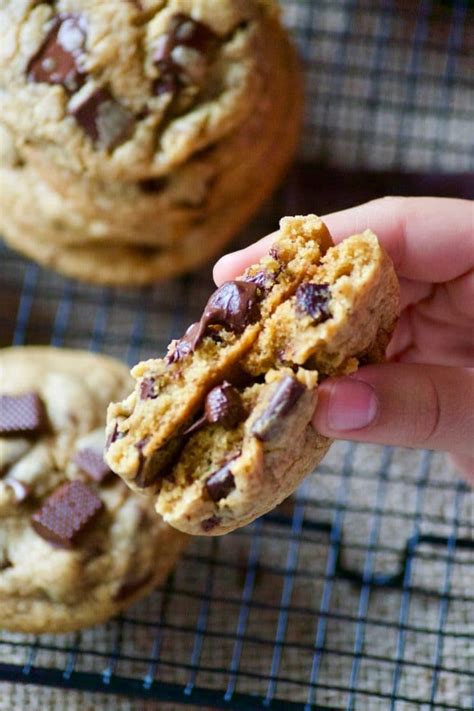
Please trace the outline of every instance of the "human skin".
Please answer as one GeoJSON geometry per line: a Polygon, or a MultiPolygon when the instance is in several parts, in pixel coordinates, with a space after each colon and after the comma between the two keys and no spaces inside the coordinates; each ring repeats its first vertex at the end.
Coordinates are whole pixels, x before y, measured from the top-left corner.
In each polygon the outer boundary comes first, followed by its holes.
{"type": "MultiPolygon", "coordinates": [[[[321,384],[313,422],[316,429],[326,436],[375,443],[441,450],[449,453],[460,471],[474,485],[474,202],[456,199],[387,197],[323,217],[336,243],[348,236],[369,228],[373,230],[393,260],[400,281],[402,310],[400,320],[388,349],[386,364],[361,367],[353,376],[328,379],[321,384]]],[[[217,284],[235,277],[266,252],[274,239],[273,234],[244,249],[225,256],[215,264],[214,277],[217,284]]]]}

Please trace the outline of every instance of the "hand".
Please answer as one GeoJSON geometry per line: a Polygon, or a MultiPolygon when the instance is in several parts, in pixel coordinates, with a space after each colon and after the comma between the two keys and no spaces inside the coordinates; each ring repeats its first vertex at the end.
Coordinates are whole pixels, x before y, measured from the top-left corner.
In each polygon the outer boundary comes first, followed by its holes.
{"type": "MultiPolygon", "coordinates": [[[[443,450],[450,453],[459,469],[474,483],[474,310],[474,202],[440,198],[384,198],[323,217],[336,243],[369,227],[377,234],[393,261],[400,281],[402,314],[388,350],[386,364],[362,367],[354,376],[327,379],[320,385],[318,403],[313,422],[316,429],[326,436],[376,443],[443,450]]],[[[217,284],[233,278],[267,251],[274,238],[270,235],[245,249],[225,256],[215,265],[214,276],[217,284]]]]}

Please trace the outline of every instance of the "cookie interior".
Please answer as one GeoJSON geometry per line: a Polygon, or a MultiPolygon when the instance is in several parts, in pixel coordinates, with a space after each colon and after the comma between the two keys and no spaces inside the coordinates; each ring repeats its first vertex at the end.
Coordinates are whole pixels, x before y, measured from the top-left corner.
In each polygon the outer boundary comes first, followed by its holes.
{"type": "MultiPolygon", "coordinates": [[[[279,238],[271,254],[244,274],[243,280],[256,279],[263,292],[258,323],[249,326],[243,335],[252,334],[243,347],[234,351],[238,357],[222,361],[222,354],[232,351],[235,343],[242,344],[242,338],[221,326],[215,332],[211,329],[192,353],[188,353],[186,337],[170,346],[168,361],[151,361],[138,365],[133,372],[142,391],[146,382],[147,400],[133,416],[143,418],[139,423],[151,429],[164,415],[172,426],[169,435],[162,437],[162,445],[153,450],[156,439],[147,440],[139,453],[141,460],[134,472],[136,485],[156,495],[156,509],[170,522],[187,531],[185,518],[202,517],[203,532],[208,533],[221,519],[250,515],[249,510],[233,511],[234,491],[244,491],[257,463],[279,446],[252,430],[258,412],[267,401],[267,418],[278,420],[283,428],[285,420],[295,419],[296,400],[282,412],[268,410],[268,392],[272,391],[271,382],[284,379],[291,390],[291,382],[303,384],[303,390],[315,393],[317,382],[331,375],[347,374],[356,370],[359,364],[381,359],[397,316],[398,286],[390,261],[370,231],[349,238],[336,246],[313,251],[314,260],[308,261],[308,225],[301,217],[287,223],[291,234],[279,238]],[[224,380],[233,388],[246,414],[235,422],[206,421],[207,404],[212,390],[223,386],[224,380]],[[282,243],[286,249],[291,245],[297,256],[281,267],[282,243]],[[305,251],[301,250],[301,225],[306,225],[305,251]],[[149,389],[150,373],[159,373],[162,378],[153,380],[151,398],[149,389]],[[182,402],[188,406],[185,418],[178,410],[182,402]],[[287,266],[295,262],[299,267],[291,273],[287,266]],[[266,280],[262,277],[262,271],[272,276],[266,280]]],[[[131,419],[111,419],[120,428],[130,427],[131,419]]],[[[311,407],[305,411],[305,425],[311,420],[311,407]]],[[[128,404],[136,407],[136,390],[128,404]]],[[[115,460],[109,455],[109,462],[114,469],[115,460]]],[[[126,443],[127,434],[120,441],[126,443]]]]}

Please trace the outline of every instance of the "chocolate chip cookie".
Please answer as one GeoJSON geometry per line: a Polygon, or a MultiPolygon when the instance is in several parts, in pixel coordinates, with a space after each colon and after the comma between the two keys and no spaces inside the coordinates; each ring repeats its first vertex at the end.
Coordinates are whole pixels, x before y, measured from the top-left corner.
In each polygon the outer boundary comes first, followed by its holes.
{"type": "Polygon", "coordinates": [[[146,500],[131,493],[106,465],[103,458],[104,436],[103,423],[104,409],[110,398],[121,397],[130,386],[130,378],[126,367],[113,359],[85,352],[41,347],[20,347],[2,350],[0,357],[0,627],[14,631],[37,632],[66,632],[104,621],[148,592],[169,573],[185,544],[186,537],[164,523],[146,500]]]}
{"type": "Polygon", "coordinates": [[[18,145],[25,143],[47,154],[49,161],[74,172],[107,179],[138,180],[156,176],[185,161],[194,153],[218,141],[249,117],[261,98],[262,76],[261,60],[265,62],[265,23],[277,22],[275,5],[257,0],[195,3],[188,0],[172,0],[149,9],[129,0],[56,0],[52,2],[29,1],[20,3],[6,1],[1,17],[2,49],[0,56],[3,92],[0,103],[3,120],[17,136],[18,145]]]}
{"type": "Polygon", "coordinates": [[[273,189],[294,152],[301,118],[301,82],[295,54],[281,26],[274,2],[258,0],[229,0],[225,2],[176,0],[164,4],[83,0],[44,2],[29,1],[20,4],[8,1],[0,12],[0,110],[3,136],[9,134],[12,145],[0,171],[0,227],[11,244],[42,263],[79,278],[100,283],[143,283],[189,269],[216,252],[244,223],[273,189]]]}
{"type": "Polygon", "coordinates": [[[318,463],[331,443],[312,428],[311,419],[316,403],[318,382],[329,376],[354,372],[360,363],[381,361],[400,309],[398,283],[391,261],[369,229],[334,246],[325,225],[315,216],[282,219],[280,231],[268,255],[237,279],[222,285],[209,299],[199,322],[191,325],[182,338],[170,344],[166,358],[139,363],[131,372],[137,383],[129,398],[108,408],[106,463],[134,489],[143,491],[155,500],[156,510],[174,527],[193,534],[222,534],[248,522],[282,502],[318,463]]]}

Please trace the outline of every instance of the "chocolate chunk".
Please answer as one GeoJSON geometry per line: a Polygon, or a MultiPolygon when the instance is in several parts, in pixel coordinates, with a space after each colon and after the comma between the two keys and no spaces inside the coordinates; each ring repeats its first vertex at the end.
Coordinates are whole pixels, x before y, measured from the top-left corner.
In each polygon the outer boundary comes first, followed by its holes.
{"type": "Polygon", "coordinates": [[[220,325],[227,329],[239,334],[250,324],[258,320],[260,313],[258,302],[258,287],[255,283],[240,281],[230,281],[225,283],[212,294],[207,303],[200,321],[192,324],[176,345],[172,353],[168,354],[167,359],[168,363],[174,363],[195,350],[206,334],[209,325],[220,325]]]}
{"type": "Polygon", "coordinates": [[[149,573],[136,580],[124,581],[117,591],[114,596],[114,600],[119,601],[124,600],[140,590],[142,588],[150,583],[153,577],[151,573],[149,573]]]}
{"type": "Polygon", "coordinates": [[[235,487],[235,480],[230,468],[230,463],[227,463],[226,465],[211,474],[205,481],[205,489],[210,498],[216,502],[227,497],[235,487]]]}
{"type": "Polygon", "coordinates": [[[78,451],[74,457],[75,464],[93,480],[99,483],[103,481],[108,476],[112,474],[111,470],[107,465],[104,460],[102,452],[92,448],[88,447],[78,451]]]}
{"type": "Polygon", "coordinates": [[[154,80],[153,85],[153,94],[156,96],[169,93],[173,94],[177,91],[179,84],[177,75],[179,70],[171,59],[169,60],[163,60],[155,63],[160,72],[159,78],[154,80]]]}
{"type": "Polygon", "coordinates": [[[201,331],[205,330],[211,324],[221,325],[235,333],[242,333],[248,325],[258,320],[260,313],[256,292],[258,287],[253,283],[238,281],[228,281],[215,291],[208,301],[201,319],[201,331]]]}
{"type": "Polygon", "coordinates": [[[135,477],[134,482],[138,487],[143,488],[148,485],[148,481],[146,481],[145,472],[145,467],[146,459],[143,450],[151,438],[151,436],[147,436],[134,445],[138,452],[139,460],[137,469],[137,473],[135,477]]]}
{"type": "Polygon", "coordinates": [[[245,418],[246,414],[240,394],[230,383],[224,381],[221,385],[214,388],[208,393],[205,403],[205,414],[206,418],[209,423],[219,423],[226,429],[230,429],[234,427],[245,418]]]}
{"type": "Polygon", "coordinates": [[[66,548],[72,548],[80,535],[102,509],[103,503],[96,493],[87,485],[79,481],[74,481],[63,485],[52,494],[45,502],[40,510],[35,513],[32,519],[32,526],[37,533],[46,540],[56,546],[66,548]]]}
{"type": "Polygon", "coordinates": [[[112,432],[111,431],[107,437],[105,447],[106,451],[109,448],[112,443],[119,439],[122,439],[127,434],[124,432],[120,432],[118,428],[118,423],[115,423],[112,432]]]}
{"type": "Polygon", "coordinates": [[[175,363],[182,359],[194,351],[195,346],[194,344],[196,336],[199,332],[200,326],[199,321],[190,325],[181,339],[176,343],[172,352],[167,355],[166,359],[168,363],[175,363]]]}
{"type": "Polygon", "coordinates": [[[265,294],[268,292],[271,285],[275,280],[276,274],[271,274],[265,270],[261,270],[254,274],[248,275],[244,277],[243,281],[256,284],[258,288],[262,290],[265,294]]]}
{"type": "Polygon", "coordinates": [[[169,31],[157,40],[153,57],[153,61],[159,71],[160,75],[153,85],[154,94],[159,95],[166,93],[175,93],[180,85],[184,85],[194,80],[200,82],[204,77],[207,65],[207,61],[203,56],[201,61],[198,55],[210,53],[217,44],[217,36],[208,26],[181,13],[177,13],[171,19],[169,31]],[[195,51],[192,55],[185,49],[195,51]]]}
{"type": "Polygon", "coordinates": [[[221,519],[214,515],[209,518],[201,522],[201,529],[205,532],[209,532],[221,523],[221,519]]]}
{"type": "Polygon", "coordinates": [[[84,98],[82,102],[70,109],[70,113],[88,136],[101,148],[105,150],[112,150],[129,138],[133,130],[134,122],[133,114],[116,100],[107,88],[98,88],[84,98]]]}
{"type": "Polygon", "coordinates": [[[141,191],[146,194],[155,194],[161,192],[166,188],[168,183],[168,179],[164,177],[159,178],[155,178],[145,179],[139,181],[138,186],[141,191]]]}
{"type": "Polygon", "coordinates": [[[208,393],[205,401],[204,414],[200,417],[181,434],[186,435],[190,435],[198,431],[208,423],[214,424],[219,423],[226,429],[232,429],[247,416],[239,392],[229,383],[225,381],[221,385],[214,388],[208,393]]]}
{"type": "Polygon", "coordinates": [[[305,387],[294,377],[287,375],[281,380],[269,401],[263,413],[254,422],[251,429],[251,433],[258,439],[264,441],[270,440],[277,434],[279,420],[283,417],[288,414],[305,391],[305,387]]]}
{"type": "Polygon", "coordinates": [[[8,487],[12,489],[17,503],[20,503],[27,499],[31,492],[31,487],[18,480],[12,477],[5,479],[5,483],[8,487]]]}
{"type": "Polygon", "coordinates": [[[218,39],[215,33],[207,25],[192,18],[184,14],[178,13],[172,17],[172,29],[171,33],[174,40],[174,46],[181,45],[203,52],[209,51],[218,39]]]}
{"type": "Polygon", "coordinates": [[[321,323],[329,319],[332,315],[329,309],[329,304],[331,296],[330,290],[328,284],[316,284],[308,282],[300,285],[295,293],[297,307],[299,311],[309,314],[317,324],[321,323]]]}
{"type": "Polygon", "coordinates": [[[46,415],[44,405],[38,394],[34,393],[28,393],[18,396],[10,396],[6,395],[0,396],[0,433],[10,435],[32,435],[37,434],[45,429],[46,419],[46,415]]]}
{"type": "Polygon", "coordinates": [[[213,325],[221,325],[226,329],[238,334],[242,333],[249,324],[253,323],[259,318],[260,312],[257,296],[257,286],[252,283],[237,281],[230,281],[225,283],[213,293],[207,303],[200,321],[199,326],[193,333],[190,343],[193,350],[198,346],[206,333],[208,326],[213,325]]]}
{"type": "Polygon", "coordinates": [[[158,394],[155,387],[156,383],[155,379],[151,377],[147,377],[140,382],[140,386],[139,391],[141,400],[152,399],[156,399],[158,396],[158,394]]]}
{"type": "Polygon", "coordinates": [[[62,85],[71,93],[77,91],[83,84],[86,76],[81,67],[86,39],[87,29],[85,19],[79,15],[71,14],[61,14],[55,18],[51,28],[40,49],[30,61],[28,67],[28,76],[31,81],[62,85]]]}

